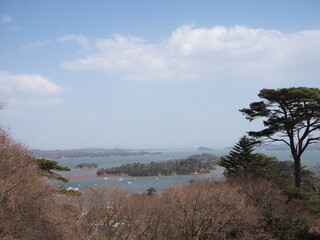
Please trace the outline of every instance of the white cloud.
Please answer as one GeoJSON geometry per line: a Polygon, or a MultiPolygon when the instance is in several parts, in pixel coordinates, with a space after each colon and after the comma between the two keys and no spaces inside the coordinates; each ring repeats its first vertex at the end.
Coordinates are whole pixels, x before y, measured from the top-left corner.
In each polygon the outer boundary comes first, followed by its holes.
{"type": "Polygon", "coordinates": [[[41,75],[33,74],[13,74],[9,72],[5,72],[1,71],[0,74],[0,92],[10,95],[29,94],[59,94],[64,92],[63,88],[53,83],[49,80],[41,75]]]}
{"type": "MultiPolygon", "coordinates": [[[[95,53],[86,57],[71,61],[63,61],[62,67],[72,70],[101,70],[127,80],[142,81],[210,80],[219,79],[227,77],[236,77],[253,79],[272,80],[308,78],[314,78],[319,76],[320,70],[317,66],[320,60],[320,30],[295,32],[290,34],[275,30],[256,29],[240,26],[229,28],[218,26],[210,28],[200,28],[186,25],[176,29],[166,40],[156,44],[146,43],[143,39],[118,35],[108,39],[98,39],[95,43],[95,53]]],[[[64,39],[76,40],[75,35],[70,35],[64,39]]],[[[85,38],[83,45],[89,41],[85,38]]]]}
{"type": "Polygon", "coordinates": [[[12,21],[13,21],[11,16],[6,15],[2,15],[1,17],[0,15],[0,26],[1,31],[17,31],[21,29],[21,27],[17,25],[12,25],[12,21]]]}
{"type": "Polygon", "coordinates": [[[78,43],[81,47],[85,48],[89,48],[89,39],[87,37],[80,35],[65,35],[63,36],[58,38],[58,40],[63,42],[66,41],[74,41],[78,43]]]}
{"type": "Polygon", "coordinates": [[[52,41],[48,39],[44,39],[44,40],[37,41],[35,42],[31,42],[23,45],[22,47],[25,48],[33,48],[42,47],[46,45],[49,45],[53,43],[52,41]]]}
{"type": "Polygon", "coordinates": [[[10,16],[6,15],[2,15],[0,18],[0,24],[2,24],[3,25],[8,23],[12,21],[12,18],[10,16]]]}

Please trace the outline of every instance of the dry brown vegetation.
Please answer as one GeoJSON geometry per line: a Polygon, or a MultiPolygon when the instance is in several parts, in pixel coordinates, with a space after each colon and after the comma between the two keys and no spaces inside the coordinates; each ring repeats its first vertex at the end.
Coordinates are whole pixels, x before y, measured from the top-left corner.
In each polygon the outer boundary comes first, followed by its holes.
{"type": "Polygon", "coordinates": [[[265,221],[265,229],[273,235],[277,239],[300,239],[301,235],[305,235],[308,231],[308,227],[304,211],[301,206],[294,201],[290,200],[273,182],[264,179],[236,178],[229,181],[230,185],[238,191],[241,195],[245,196],[248,202],[253,206],[257,208],[261,215],[264,223],[265,221]]]}
{"type": "Polygon", "coordinates": [[[53,194],[55,191],[54,187],[45,182],[42,177],[38,174],[34,164],[28,155],[24,146],[13,141],[4,130],[0,130],[0,239],[69,239],[72,233],[67,226],[69,223],[64,216],[64,214],[53,201],[53,194]]]}
{"type": "Polygon", "coordinates": [[[82,226],[92,239],[266,239],[268,235],[264,230],[264,225],[259,222],[260,215],[256,208],[248,204],[244,196],[242,196],[233,188],[225,183],[216,183],[208,181],[204,181],[191,184],[184,187],[170,187],[165,192],[160,195],[143,195],[133,194],[125,190],[115,186],[92,188],[87,189],[82,198],[66,198],[64,204],[71,206],[78,206],[78,209],[73,210],[81,215],[80,219],[82,226]],[[74,201],[78,201],[75,205],[74,201]]]}
{"type": "Polygon", "coordinates": [[[173,239],[202,240],[211,239],[215,240],[242,239],[298,239],[298,233],[308,230],[299,206],[287,199],[281,191],[265,180],[241,179],[235,179],[225,182],[215,182],[207,180],[193,182],[181,187],[171,186],[160,194],[137,194],[113,185],[107,185],[103,187],[87,188],[81,196],[68,196],[59,194],[58,189],[39,175],[34,163],[28,155],[24,146],[13,141],[7,133],[1,130],[0,135],[0,239],[105,239],[113,240],[122,239],[158,240],[173,239]]]}

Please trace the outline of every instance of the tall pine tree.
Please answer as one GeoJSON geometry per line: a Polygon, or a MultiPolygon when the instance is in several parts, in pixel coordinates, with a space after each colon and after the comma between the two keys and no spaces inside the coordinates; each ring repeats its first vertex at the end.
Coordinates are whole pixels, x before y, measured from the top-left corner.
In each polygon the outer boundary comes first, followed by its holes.
{"type": "Polygon", "coordinates": [[[301,187],[301,157],[310,144],[316,143],[320,141],[320,88],[292,87],[292,88],[270,89],[262,89],[258,95],[263,100],[261,101],[251,103],[249,108],[245,108],[240,110],[246,117],[250,121],[260,118],[264,119],[263,124],[265,128],[259,131],[252,131],[248,132],[249,136],[253,137],[259,140],[267,140],[273,142],[283,142],[289,147],[294,163],[295,187],[301,187]]]}
{"type": "Polygon", "coordinates": [[[239,141],[232,149],[229,154],[221,158],[219,165],[225,168],[227,176],[238,174],[242,174],[246,176],[250,173],[251,174],[256,173],[258,169],[266,165],[265,156],[262,154],[257,153],[253,153],[254,149],[255,142],[251,140],[246,136],[242,136],[239,141]]]}

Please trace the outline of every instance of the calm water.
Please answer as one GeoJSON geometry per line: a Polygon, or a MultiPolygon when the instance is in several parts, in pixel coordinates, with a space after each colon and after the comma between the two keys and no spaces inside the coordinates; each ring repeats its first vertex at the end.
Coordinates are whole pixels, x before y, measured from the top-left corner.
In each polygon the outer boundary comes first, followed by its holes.
{"type": "MultiPolygon", "coordinates": [[[[124,188],[128,188],[138,193],[146,192],[146,189],[152,186],[156,188],[158,193],[160,192],[169,185],[178,184],[183,184],[187,183],[192,179],[199,179],[208,178],[218,180],[223,179],[223,168],[218,166],[215,170],[208,174],[199,175],[177,176],[145,177],[125,177],[119,176],[109,177],[98,177],[94,176],[77,178],[70,178],[70,182],[65,185],[65,187],[77,187],[81,189],[87,186],[91,186],[107,184],[117,184],[124,188]]],[[[156,162],[165,160],[185,158],[191,155],[206,153],[202,152],[182,151],[184,152],[165,152],[162,154],[143,156],[119,156],[100,158],[86,158],[64,159],[56,159],[60,165],[74,168],[77,164],[86,162],[89,163],[93,162],[98,164],[99,168],[107,168],[115,166],[119,166],[126,163],[132,163],[136,162],[143,163],[149,163],[152,161],[156,162]]],[[[320,164],[320,151],[313,150],[305,152],[302,159],[302,163],[310,168],[320,164]]],[[[61,172],[61,175],[66,176],[72,176],[96,174],[97,169],[91,169],[89,170],[72,170],[69,172],[61,172]]],[[[280,160],[291,160],[289,151],[263,151],[264,154],[277,157],[280,160]]],[[[218,150],[207,152],[205,152],[219,156],[223,156],[229,152],[229,150],[222,149],[224,150],[218,150]]]]}

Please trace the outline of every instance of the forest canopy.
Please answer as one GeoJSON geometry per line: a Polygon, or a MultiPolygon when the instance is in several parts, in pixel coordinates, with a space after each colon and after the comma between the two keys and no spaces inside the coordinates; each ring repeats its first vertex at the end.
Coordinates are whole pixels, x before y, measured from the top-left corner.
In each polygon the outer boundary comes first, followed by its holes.
{"type": "Polygon", "coordinates": [[[102,168],[97,171],[97,175],[108,174],[123,174],[131,176],[151,176],[166,175],[164,176],[173,175],[185,175],[192,174],[207,173],[211,171],[209,170],[214,170],[216,166],[220,159],[219,157],[209,154],[203,154],[199,155],[194,155],[189,157],[185,159],[172,160],[160,162],[152,162],[148,164],[137,163],[127,164],[122,165],[118,167],[106,168],[107,169],[102,168]]]}
{"type": "Polygon", "coordinates": [[[75,167],[75,169],[84,169],[97,168],[98,166],[98,164],[94,163],[79,163],[81,164],[77,164],[75,167]]]}

